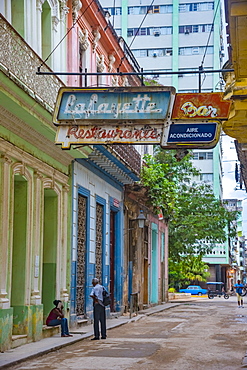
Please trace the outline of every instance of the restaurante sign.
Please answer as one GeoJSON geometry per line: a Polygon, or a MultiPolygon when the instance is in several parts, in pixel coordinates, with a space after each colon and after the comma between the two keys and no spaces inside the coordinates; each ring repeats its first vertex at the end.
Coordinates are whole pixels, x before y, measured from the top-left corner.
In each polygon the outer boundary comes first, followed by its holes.
{"type": "Polygon", "coordinates": [[[95,126],[59,126],[57,132],[56,140],[56,144],[62,144],[62,148],[69,148],[73,144],[86,144],[91,145],[91,144],[114,143],[119,143],[119,142],[127,144],[127,143],[132,144],[136,143],[143,144],[158,144],[160,143],[163,130],[163,125],[156,125],[155,127],[143,126],[139,126],[135,125],[135,127],[131,126],[113,126],[109,127],[95,126]]]}

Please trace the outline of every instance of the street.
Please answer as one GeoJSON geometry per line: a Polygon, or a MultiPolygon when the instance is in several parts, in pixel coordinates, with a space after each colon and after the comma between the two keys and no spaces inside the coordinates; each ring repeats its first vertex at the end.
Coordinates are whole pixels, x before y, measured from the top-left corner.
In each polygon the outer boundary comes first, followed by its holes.
{"type": "Polygon", "coordinates": [[[108,339],[92,342],[88,338],[77,343],[33,360],[10,367],[14,369],[95,369],[133,370],[140,369],[156,370],[161,369],[177,370],[210,369],[243,369],[242,363],[247,347],[247,308],[241,309],[237,307],[236,296],[229,299],[217,298],[210,300],[203,298],[189,302],[185,302],[180,305],[150,316],[146,316],[136,321],[108,331],[108,339]]]}

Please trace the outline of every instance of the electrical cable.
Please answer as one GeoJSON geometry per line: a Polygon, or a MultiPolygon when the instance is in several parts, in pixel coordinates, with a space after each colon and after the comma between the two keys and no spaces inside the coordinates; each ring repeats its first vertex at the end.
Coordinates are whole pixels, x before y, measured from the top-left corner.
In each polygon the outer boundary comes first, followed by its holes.
{"type": "Polygon", "coordinates": [[[154,0],[152,0],[151,4],[147,7],[147,11],[143,18],[143,19],[140,24],[140,25],[135,34],[134,37],[131,42],[129,46],[130,49],[132,45],[141,27],[145,20],[147,15],[148,15],[148,11],[149,11],[154,2],[154,0]]]}
{"type": "Polygon", "coordinates": [[[84,11],[77,19],[73,24],[71,27],[63,37],[60,41],[50,53],[47,57],[41,64],[38,68],[38,70],[43,66],[53,53],[62,42],[67,36],[74,27],[77,22],[78,24],[78,22],[85,13],[87,10],[91,5],[94,1],[95,0],[92,0],[89,5],[88,5],[84,11]]]}
{"type": "MultiPolygon", "coordinates": [[[[202,68],[205,60],[205,59],[207,51],[209,44],[209,40],[210,42],[211,35],[214,29],[214,25],[216,16],[218,11],[218,8],[220,4],[220,0],[218,0],[218,1],[215,12],[211,28],[211,30],[210,30],[207,42],[207,45],[206,43],[204,54],[201,62],[201,66],[202,68]]],[[[202,86],[206,78],[206,74],[205,73],[204,78],[201,85],[202,86]]]]}
{"type": "MultiPolygon", "coordinates": [[[[129,46],[128,44],[129,49],[130,49],[136,37],[137,36],[140,29],[145,20],[147,15],[148,15],[148,12],[153,4],[155,0],[152,0],[151,4],[147,7],[147,11],[144,16],[140,24],[140,25],[137,30],[130,44],[129,46]]],[[[125,54],[123,58],[121,58],[121,61],[117,69],[118,69],[118,71],[121,66],[123,61],[126,57],[125,54]]]]}

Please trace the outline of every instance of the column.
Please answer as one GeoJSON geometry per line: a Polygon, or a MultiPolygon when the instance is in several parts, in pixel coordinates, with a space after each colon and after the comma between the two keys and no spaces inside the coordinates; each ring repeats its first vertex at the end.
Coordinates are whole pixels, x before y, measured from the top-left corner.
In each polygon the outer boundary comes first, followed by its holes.
{"type": "Polygon", "coordinates": [[[0,191],[2,195],[1,199],[0,208],[0,244],[1,248],[0,259],[0,308],[4,309],[10,307],[10,302],[8,296],[7,298],[8,292],[7,281],[11,280],[7,277],[11,270],[9,264],[9,249],[10,227],[9,222],[10,196],[10,166],[12,162],[10,158],[2,154],[0,158],[0,170],[1,174],[0,191]]]}

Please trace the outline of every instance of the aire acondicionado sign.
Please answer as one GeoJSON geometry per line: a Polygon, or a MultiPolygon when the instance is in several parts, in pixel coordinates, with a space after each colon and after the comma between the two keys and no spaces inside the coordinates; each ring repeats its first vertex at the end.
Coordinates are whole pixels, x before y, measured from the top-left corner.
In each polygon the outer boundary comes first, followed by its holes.
{"type": "Polygon", "coordinates": [[[71,145],[111,144],[115,143],[128,144],[160,144],[163,148],[191,147],[213,147],[217,143],[221,126],[220,121],[228,118],[231,103],[222,101],[222,94],[217,93],[209,94],[175,94],[174,87],[150,86],[140,87],[78,88],[60,88],[52,121],[58,126],[55,144],[61,144],[63,149],[69,149],[71,145]]]}

